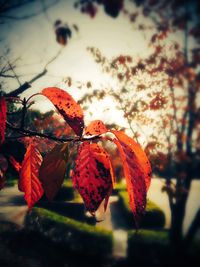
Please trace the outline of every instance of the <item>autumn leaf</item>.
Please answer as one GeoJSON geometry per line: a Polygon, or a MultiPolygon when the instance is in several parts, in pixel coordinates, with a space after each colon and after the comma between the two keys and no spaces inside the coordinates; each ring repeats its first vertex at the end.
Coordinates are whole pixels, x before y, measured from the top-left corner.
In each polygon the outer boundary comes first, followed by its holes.
{"type": "Polygon", "coordinates": [[[18,183],[19,190],[25,193],[24,197],[28,205],[29,209],[41,198],[44,192],[40,181],[38,178],[39,174],[39,169],[41,165],[42,161],[42,157],[39,151],[31,144],[30,144],[27,149],[26,153],[23,160],[21,169],[20,174],[19,185],[18,183]]]}
{"type": "Polygon", "coordinates": [[[106,208],[109,196],[112,190],[112,177],[113,173],[111,164],[108,153],[100,146],[96,143],[90,144],[89,142],[85,142],[80,145],[74,171],[72,178],[74,187],[76,188],[82,197],[85,204],[86,209],[92,214],[96,211],[103,200],[105,199],[105,210],[106,208]]]}
{"type": "Polygon", "coordinates": [[[1,97],[0,100],[0,145],[4,142],[5,138],[6,120],[6,115],[7,109],[6,102],[4,97],[1,97]]]}
{"type": "Polygon", "coordinates": [[[54,147],[52,151],[51,151],[45,156],[43,161],[41,167],[40,166],[39,178],[42,183],[43,188],[46,195],[49,200],[52,200],[56,195],[62,184],[63,183],[66,172],[68,156],[68,145],[66,144],[59,144],[54,147]]]}
{"type": "Polygon", "coordinates": [[[54,105],[62,116],[63,116],[65,120],[78,136],[81,136],[83,131],[84,126],[83,113],[83,112],[80,106],[72,97],[72,96],[63,90],[56,87],[49,87],[42,90],[41,94],[47,97],[54,105]]]}
{"type": "Polygon", "coordinates": [[[141,148],[132,138],[128,137],[125,133],[117,131],[111,131],[117,137],[114,141],[118,147],[121,159],[122,159],[124,172],[127,185],[127,188],[129,196],[130,206],[135,218],[136,226],[140,217],[144,212],[146,205],[146,194],[150,184],[151,176],[151,167],[148,159],[145,153],[141,148]]]}
{"type": "Polygon", "coordinates": [[[108,130],[105,125],[101,120],[95,120],[91,122],[85,129],[85,134],[88,135],[98,135],[108,132],[108,130]]]}
{"type": "Polygon", "coordinates": [[[60,20],[56,20],[54,24],[55,31],[56,37],[57,42],[62,45],[66,45],[68,41],[69,38],[71,38],[72,32],[70,28],[64,23],[60,20]]]}

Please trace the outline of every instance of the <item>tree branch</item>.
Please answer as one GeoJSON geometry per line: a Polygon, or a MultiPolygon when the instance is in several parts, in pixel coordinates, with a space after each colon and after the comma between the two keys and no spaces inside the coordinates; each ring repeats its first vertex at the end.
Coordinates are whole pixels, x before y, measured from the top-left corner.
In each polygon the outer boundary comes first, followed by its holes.
{"type": "Polygon", "coordinates": [[[13,91],[4,95],[7,97],[16,97],[20,94],[21,94],[26,90],[31,87],[31,84],[35,82],[37,80],[42,77],[48,72],[47,68],[50,64],[56,60],[61,53],[63,48],[62,48],[56,53],[57,54],[53,56],[45,65],[43,69],[43,70],[30,80],[27,82],[26,82],[20,86],[20,87],[13,91]]]}
{"type": "Polygon", "coordinates": [[[100,135],[98,135],[91,137],[77,137],[63,138],[59,138],[52,135],[45,134],[34,131],[33,131],[26,129],[22,129],[14,126],[8,122],[7,121],[6,125],[8,128],[20,134],[27,136],[36,136],[49,139],[50,140],[60,142],[78,142],[82,141],[95,140],[100,138],[100,135]]]}
{"type": "Polygon", "coordinates": [[[8,97],[16,97],[20,94],[24,92],[26,90],[31,87],[30,83],[29,82],[25,82],[25,83],[20,86],[20,87],[15,90],[11,92],[6,94],[5,96],[8,97]]]}
{"type": "Polygon", "coordinates": [[[10,62],[8,60],[8,64],[10,68],[14,75],[14,76],[16,79],[19,85],[21,86],[21,83],[18,76],[15,71],[14,68],[10,62]]]}
{"type": "Polygon", "coordinates": [[[200,208],[197,212],[195,217],[185,237],[185,241],[184,239],[185,245],[186,247],[189,246],[189,245],[193,239],[197,231],[200,227],[200,208]]]}

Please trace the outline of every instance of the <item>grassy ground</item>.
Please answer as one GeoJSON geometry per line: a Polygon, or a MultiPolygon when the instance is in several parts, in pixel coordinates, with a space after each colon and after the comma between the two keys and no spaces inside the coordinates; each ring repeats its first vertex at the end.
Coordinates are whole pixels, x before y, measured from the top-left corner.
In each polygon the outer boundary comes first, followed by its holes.
{"type": "Polygon", "coordinates": [[[64,216],[58,215],[57,213],[49,211],[45,209],[39,208],[33,208],[31,212],[27,215],[26,220],[26,228],[31,231],[35,231],[55,242],[62,244],[72,251],[79,253],[85,253],[89,256],[101,255],[101,257],[106,258],[111,256],[112,250],[112,232],[99,227],[80,222],[64,216]]]}
{"type": "MultiPolygon", "coordinates": [[[[163,227],[165,224],[165,217],[164,213],[160,207],[153,202],[149,200],[148,199],[145,214],[142,218],[140,222],[140,227],[145,228],[163,228],[163,227]]],[[[130,225],[132,228],[133,222],[133,217],[132,212],[129,205],[129,199],[127,191],[123,190],[120,190],[118,193],[121,206],[128,225],[130,225]]]]}
{"type": "Polygon", "coordinates": [[[128,262],[136,266],[174,266],[172,267],[179,266],[185,267],[188,266],[196,266],[196,264],[200,259],[200,242],[196,240],[191,245],[188,249],[184,250],[183,248],[176,247],[174,248],[170,245],[168,237],[168,231],[160,230],[146,230],[142,229],[137,232],[132,230],[128,232],[128,262]]]}

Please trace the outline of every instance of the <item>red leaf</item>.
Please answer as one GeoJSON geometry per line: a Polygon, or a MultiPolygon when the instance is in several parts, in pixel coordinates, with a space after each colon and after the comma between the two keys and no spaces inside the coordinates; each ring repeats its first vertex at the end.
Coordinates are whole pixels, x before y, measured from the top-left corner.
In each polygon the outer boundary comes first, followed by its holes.
{"type": "Polygon", "coordinates": [[[6,115],[7,109],[6,102],[4,97],[1,97],[0,100],[0,145],[4,142],[5,138],[6,120],[6,115]]]}
{"type": "Polygon", "coordinates": [[[84,127],[83,112],[80,106],[72,97],[72,96],[63,90],[55,87],[51,87],[43,89],[41,94],[45,96],[52,102],[59,112],[64,118],[65,120],[79,137],[80,135],[81,137],[83,130],[84,127]]]}
{"type": "Polygon", "coordinates": [[[146,194],[150,184],[151,174],[151,167],[148,159],[145,153],[137,143],[131,138],[122,132],[116,131],[111,132],[117,137],[114,141],[118,147],[123,164],[124,172],[126,180],[128,193],[129,194],[130,206],[135,218],[136,226],[140,217],[144,212],[146,205],[146,194]]]}
{"type": "Polygon", "coordinates": [[[88,135],[98,135],[108,132],[108,130],[105,125],[101,120],[95,120],[91,122],[85,129],[85,134],[88,135]]]}
{"type": "Polygon", "coordinates": [[[82,197],[85,204],[86,209],[93,214],[98,208],[104,198],[106,198],[105,205],[106,209],[107,202],[110,194],[112,190],[112,168],[109,156],[105,150],[102,147],[95,143],[91,144],[88,141],[80,145],[79,150],[78,156],[76,160],[76,164],[72,179],[74,186],[78,191],[82,197]]]}
{"type": "Polygon", "coordinates": [[[6,158],[1,154],[0,155],[0,190],[4,187],[5,183],[5,173],[8,167],[8,163],[6,158]]]}
{"type": "Polygon", "coordinates": [[[64,180],[65,175],[67,166],[68,153],[67,144],[59,144],[54,147],[52,151],[45,156],[40,169],[39,176],[40,179],[46,195],[49,200],[52,200],[56,195],[62,184],[64,180]]]}
{"type": "Polygon", "coordinates": [[[31,208],[42,196],[44,192],[41,183],[38,178],[39,174],[39,169],[42,162],[42,157],[39,151],[31,144],[30,144],[27,149],[26,154],[25,154],[20,173],[20,177],[18,187],[19,185],[19,190],[25,193],[24,197],[27,203],[29,208],[31,208]]]}
{"type": "Polygon", "coordinates": [[[10,162],[17,172],[19,172],[20,171],[22,166],[21,165],[19,162],[17,162],[13,156],[10,156],[9,159],[10,162]]]}

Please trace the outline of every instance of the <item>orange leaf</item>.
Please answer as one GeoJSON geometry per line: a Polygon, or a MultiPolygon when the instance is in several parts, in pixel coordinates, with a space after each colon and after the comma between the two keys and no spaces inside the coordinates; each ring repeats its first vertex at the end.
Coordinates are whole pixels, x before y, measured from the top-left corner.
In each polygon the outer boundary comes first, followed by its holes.
{"type": "Polygon", "coordinates": [[[72,97],[72,96],[63,90],[56,87],[49,87],[42,90],[41,94],[45,96],[52,102],[59,112],[64,118],[66,122],[67,122],[77,135],[81,136],[83,131],[84,126],[83,113],[83,112],[80,106],[72,97]]]}
{"type": "Polygon", "coordinates": [[[39,174],[39,169],[42,162],[42,157],[39,151],[31,144],[30,144],[27,149],[26,153],[23,160],[21,169],[20,174],[19,185],[18,183],[19,190],[25,193],[24,197],[27,203],[29,208],[31,208],[42,196],[44,191],[43,190],[41,183],[38,178],[39,174]]]}
{"type": "Polygon", "coordinates": [[[79,148],[79,152],[76,161],[75,169],[72,178],[74,187],[76,188],[82,197],[85,204],[86,209],[93,214],[97,210],[103,199],[105,199],[105,203],[104,207],[106,208],[109,196],[112,190],[112,168],[109,156],[105,150],[102,147],[95,143],[91,144],[88,142],[84,142],[86,143],[81,144],[79,148]]]}
{"type": "Polygon", "coordinates": [[[7,109],[6,102],[4,97],[1,97],[0,100],[0,145],[4,142],[5,138],[6,120],[6,115],[7,109]]]}
{"type": "Polygon", "coordinates": [[[108,132],[108,130],[105,125],[101,120],[95,120],[91,122],[85,129],[85,134],[88,135],[98,135],[108,132]]]}
{"type": "Polygon", "coordinates": [[[51,151],[45,156],[40,169],[39,176],[40,179],[46,195],[49,200],[52,200],[56,195],[62,184],[64,180],[65,175],[67,166],[68,153],[67,144],[59,144],[54,147],[52,151],[51,151]]]}
{"type": "Polygon", "coordinates": [[[148,159],[145,153],[137,143],[131,138],[122,132],[116,131],[111,132],[118,138],[114,140],[118,148],[122,159],[125,177],[126,179],[128,194],[129,194],[130,206],[135,218],[136,226],[140,217],[144,212],[146,205],[146,194],[150,184],[151,174],[151,167],[148,159]]]}

